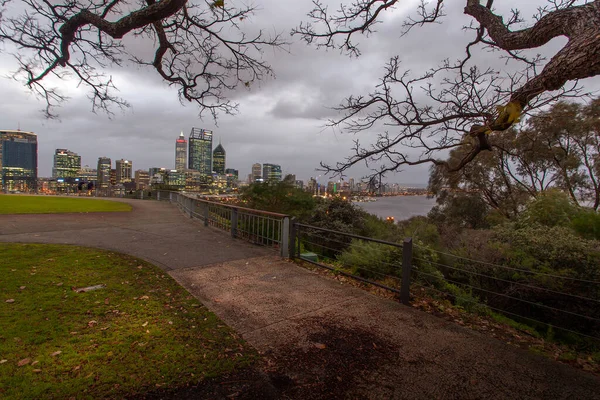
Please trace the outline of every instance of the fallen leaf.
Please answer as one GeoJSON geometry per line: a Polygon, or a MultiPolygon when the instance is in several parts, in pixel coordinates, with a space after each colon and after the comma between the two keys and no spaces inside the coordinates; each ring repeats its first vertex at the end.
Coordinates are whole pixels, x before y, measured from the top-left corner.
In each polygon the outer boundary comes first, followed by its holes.
{"type": "Polygon", "coordinates": [[[17,365],[20,367],[26,365],[30,363],[31,359],[30,358],[27,358],[20,360],[17,365]]]}
{"type": "Polygon", "coordinates": [[[57,283],[56,286],[61,286],[64,284],[61,282],[59,283],[57,283]]]}
{"type": "Polygon", "coordinates": [[[148,321],[147,321],[143,324],[141,325],[144,327],[148,325],[148,321]]]}
{"type": "Polygon", "coordinates": [[[97,324],[97,321],[93,320],[91,321],[89,321],[88,324],[89,327],[92,327],[97,324]]]}
{"type": "Polygon", "coordinates": [[[15,300],[13,299],[8,299],[4,302],[9,303],[14,303],[15,300]]]}
{"type": "Polygon", "coordinates": [[[37,364],[40,362],[37,360],[32,363],[31,364],[32,366],[37,364]]]}
{"type": "Polygon", "coordinates": [[[43,370],[39,369],[33,369],[32,373],[33,372],[35,373],[39,373],[43,370]]]}
{"type": "Polygon", "coordinates": [[[60,351],[56,351],[51,354],[52,357],[54,357],[62,353],[62,351],[58,350],[60,351]]]}
{"type": "Polygon", "coordinates": [[[1,364],[5,363],[9,360],[4,359],[0,360],[0,364],[1,364]]]}
{"type": "Polygon", "coordinates": [[[108,305],[109,303],[109,298],[107,298],[104,300],[104,304],[108,305]]]}
{"type": "Polygon", "coordinates": [[[326,347],[326,345],[321,343],[315,343],[314,346],[319,349],[325,349],[326,347]]]}
{"type": "Polygon", "coordinates": [[[138,299],[143,300],[149,299],[149,296],[145,295],[143,296],[142,296],[138,299]]]}
{"type": "Polygon", "coordinates": [[[27,287],[25,286],[19,286],[21,287],[18,289],[23,290],[27,287]]]}

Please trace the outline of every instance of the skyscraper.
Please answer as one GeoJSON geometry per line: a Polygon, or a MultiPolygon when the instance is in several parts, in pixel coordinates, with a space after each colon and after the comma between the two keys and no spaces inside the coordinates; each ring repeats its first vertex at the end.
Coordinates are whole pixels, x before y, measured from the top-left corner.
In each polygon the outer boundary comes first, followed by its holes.
{"type": "Polygon", "coordinates": [[[282,175],[281,166],[276,164],[272,164],[267,163],[263,164],[263,179],[265,182],[270,181],[281,181],[282,175]]]}
{"type": "Polygon", "coordinates": [[[213,152],[213,172],[214,172],[220,175],[225,175],[226,153],[220,142],[213,152]]]}
{"type": "Polygon", "coordinates": [[[56,149],[55,151],[53,168],[52,173],[52,178],[75,178],[79,176],[81,168],[81,156],[77,155],[77,154],[66,149],[56,149]]]}
{"type": "Polygon", "coordinates": [[[146,170],[136,170],[135,173],[135,178],[136,190],[145,190],[149,185],[150,181],[149,172],[146,170]]]}
{"type": "Polygon", "coordinates": [[[98,161],[97,172],[97,188],[102,189],[106,189],[109,187],[110,181],[111,164],[112,162],[110,158],[106,157],[99,157],[98,161]]]}
{"type": "Polygon", "coordinates": [[[116,183],[126,183],[131,182],[132,176],[132,162],[128,160],[120,159],[122,160],[116,160],[116,183]]]}
{"type": "Polygon", "coordinates": [[[182,171],[186,169],[187,147],[187,142],[182,131],[180,135],[176,141],[175,158],[175,170],[182,171]]]}
{"type": "Polygon", "coordinates": [[[1,179],[2,189],[5,191],[35,191],[37,186],[37,135],[31,132],[24,132],[17,130],[0,130],[0,157],[1,179]]]}
{"type": "Polygon", "coordinates": [[[199,171],[203,175],[211,175],[212,171],[212,131],[196,128],[192,128],[189,138],[188,168],[199,171]]]}
{"type": "Polygon", "coordinates": [[[252,182],[254,182],[262,178],[262,168],[260,163],[256,163],[252,165],[252,182]]]}

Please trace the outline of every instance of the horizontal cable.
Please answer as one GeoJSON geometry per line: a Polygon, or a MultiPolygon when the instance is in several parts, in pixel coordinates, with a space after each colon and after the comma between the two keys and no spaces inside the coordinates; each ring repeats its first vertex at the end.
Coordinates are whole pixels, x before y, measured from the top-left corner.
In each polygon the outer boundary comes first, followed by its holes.
{"type": "MultiPolygon", "coordinates": [[[[346,245],[350,245],[351,244],[347,243],[337,240],[329,238],[324,237],[319,235],[312,235],[310,236],[315,236],[329,241],[338,243],[346,245]]],[[[390,262],[380,261],[376,261],[379,263],[396,267],[401,267],[401,264],[389,263],[390,262]]],[[[341,253],[343,250],[334,249],[324,246],[322,247],[324,247],[341,253]]]]}
{"type": "Polygon", "coordinates": [[[497,264],[468,258],[428,248],[414,244],[415,247],[431,250],[444,255],[467,261],[473,262],[492,267],[495,267],[509,270],[527,273],[546,276],[555,278],[588,283],[600,285],[600,281],[595,281],[563,276],[533,271],[518,268],[507,266],[497,264]]]}
{"type": "Polygon", "coordinates": [[[432,290],[442,294],[448,295],[471,302],[477,303],[485,307],[498,312],[520,318],[528,320],[557,329],[572,333],[580,336],[596,340],[600,340],[600,337],[592,336],[585,334],[566,328],[561,327],[545,322],[540,321],[529,317],[522,316],[518,314],[514,313],[481,303],[474,299],[461,296],[457,295],[437,289],[432,287],[426,286],[416,283],[414,285],[422,287],[428,290],[432,290]]]}
{"type": "MultiPolygon", "coordinates": [[[[386,277],[397,280],[400,280],[400,278],[390,275],[377,271],[371,270],[363,267],[355,266],[357,265],[352,266],[344,265],[345,268],[354,267],[361,270],[377,274],[386,277]]],[[[315,245],[329,250],[336,251],[335,249],[332,249],[326,246],[311,242],[305,241],[305,243],[307,243],[315,245]]],[[[339,260],[335,260],[332,258],[321,254],[320,256],[324,258],[330,259],[330,260],[339,262],[339,260]]],[[[305,258],[300,257],[303,259],[305,258]]]]}
{"type": "Polygon", "coordinates": [[[413,257],[413,261],[414,260],[430,263],[439,266],[452,269],[458,271],[465,272],[465,273],[478,276],[492,279],[503,282],[521,286],[533,289],[543,290],[552,293],[560,295],[568,296],[588,301],[596,302],[600,303],[600,300],[590,298],[582,296],[556,291],[555,290],[532,285],[522,283],[508,280],[488,275],[462,269],[450,266],[446,264],[436,262],[413,257]]]}
{"type": "Polygon", "coordinates": [[[533,302],[508,295],[473,286],[468,284],[449,279],[442,277],[441,278],[431,274],[415,269],[413,270],[419,274],[433,277],[437,279],[443,279],[444,281],[453,283],[464,286],[469,287],[476,290],[511,299],[525,303],[535,306],[546,308],[551,310],[568,314],[595,321],[600,322],[600,319],[576,313],[570,311],[564,310],[538,303],[533,302]]]}
{"type": "MultiPolygon", "coordinates": [[[[297,223],[295,225],[300,228],[316,230],[345,236],[349,237],[368,241],[383,244],[390,245],[390,246],[402,248],[403,244],[396,243],[377,239],[362,236],[353,234],[345,233],[329,229],[323,228],[297,223]]],[[[302,229],[300,229],[297,231],[302,232],[302,229]]]]}

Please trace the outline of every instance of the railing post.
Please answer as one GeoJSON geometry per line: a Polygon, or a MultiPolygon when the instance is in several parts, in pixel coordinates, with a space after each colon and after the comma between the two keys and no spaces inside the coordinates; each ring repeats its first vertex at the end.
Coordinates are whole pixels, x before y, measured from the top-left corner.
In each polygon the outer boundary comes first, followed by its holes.
{"type": "Polygon", "coordinates": [[[193,219],[195,211],[195,204],[196,204],[194,199],[193,198],[189,198],[190,204],[190,218],[193,219]]]}
{"type": "Polygon", "coordinates": [[[203,203],[204,205],[204,225],[207,226],[209,225],[209,210],[208,205],[207,203],[203,203]]]}
{"type": "Polygon", "coordinates": [[[412,255],[413,245],[412,238],[405,238],[403,244],[403,250],[402,275],[400,295],[400,299],[402,304],[409,305],[410,285],[410,276],[412,259],[412,255]]]}
{"type": "Polygon", "coordinates": [[[171,203],[173,199],[172,198],[173,192],[169,192],[169,200],[171,203]]]}
{"type": "Polygon", "coordinates": [[[157,201],[160,201],[160,191],[156,191],[157,201]]]}
{"type": "Polygon", "coordinates": [[[287,216],[283,218],[281,231],[280,232],[280,248],[282,258],[289,258],[289,246],[290,240],[289,242],[290,230],[290,218],[287,216]]]}
{"type": "Polygon", "coordinates": [[[237,235],[237,231],[238,213],[238,209],[236,208],[232,208],[231,211],[231,235],[234,239],[237,235]]]}
{"type": "Polygon", "coordinates": [[[294,259],[296,256],[295,252],[295,248],[297,233],[296,218],[292,217],[290,224],[289,246],[289,258],[294,259]]]}

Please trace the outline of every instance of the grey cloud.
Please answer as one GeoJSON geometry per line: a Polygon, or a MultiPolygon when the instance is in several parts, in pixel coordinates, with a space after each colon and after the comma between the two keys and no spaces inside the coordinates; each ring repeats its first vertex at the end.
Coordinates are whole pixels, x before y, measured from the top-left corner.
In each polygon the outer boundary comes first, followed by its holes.
{"type": "MultiPolygon", "coordinates": [[[[448,2],[445,24],[426,25],[401,38],[401,24],[406,10],[415,11],[415,1],[386,17],[371,37],[359,39],[363,56],[351,59],[335,51],[317,50],[300,42],[294,37],[288,51],[266,51],[263,56],[273,67],[277,77],[252,85],[249,89],[243,86],[228,94],[232,101],[239,102],[239,114],[235,116],[222,115],[216,124],[210,119],[199,120],[195,104],[179,104],[176,88],[168,86],[151,68],[130,66],[109,68],[106,73],[112,76],[123,98],[132,104],[131,108],[119,111],[110,119],[104,114],[93,114],[84,90],[77,90],[74,84],[68,88],[73,98],[59,110],[60,121],[46,121],[39,112],[43,104],[25,92],[21,85],[11,80],[0,80],[0,91],[6,100],[0,106],[1,128],[15,128],[20,124],[21,129],[35,131],[39,136],[39,167],[41,177],[50,175],[54,149],[66,147],[82,155],[83,164],[95,165],[99,156],[131,159],[135,169],[162,166],[170,168],[174,166],[174,141],[182,129],[187,136],[192,126],[214,130],[227,152],[227,166],[239,169],[242,177],[249,173],[253,162],[281,163],[285,173],[295,173],[300,180],[323,174],[316,171],[320,161],[335,163],[349,155],[353,139],[359,139],[368,146],[385,127],[379,126],[357,135],[351,135],[323,127],[324,119],[336,116],[331,109],[351,94],[366,94],[373,89],[382,73],[384,64],[394,55],[401,55],[402,67],[418,74],[438,64],[445,58],[455,59],[464,55],[464,46],[473,36],[461,27],[470,21],[463,14],[460,2],[448,2]]],[[[287,33],[302,20],[311,7],[311,2],[263,0],[258,11],[245,28],[287,33]]],[[[428,166],[424,165],[389,175],[387,179],[393,182],[427,182],[428,166]]],[[[518,2],[512,0],[498,5],[504,13],[516,5],[527,9],[523,14],[529,16],[542,1],[518,2]]],[[[134,53],[148,57],[153,54],[149,42],[126,38],[134,53]]],[[[477,63],[499,67],[497,55],[477,50],[477,63]]],[[[0,56],[0,75],[6,74],[14,65],[3,52],[0,56]]],[[[359,164],[349,172],[357,178],[368,174],[368,168],[359,164]]],[[[337,9],[338,1],[330,0],[331,9],[337,9]]],[[[549,47],[543,50],[552,55],[553,48],[549,47]]],[[[593,86],[592,79],[584,83],[593,86]]],[[[393,127],[386,127],[393,133],[393,127]]]]}

